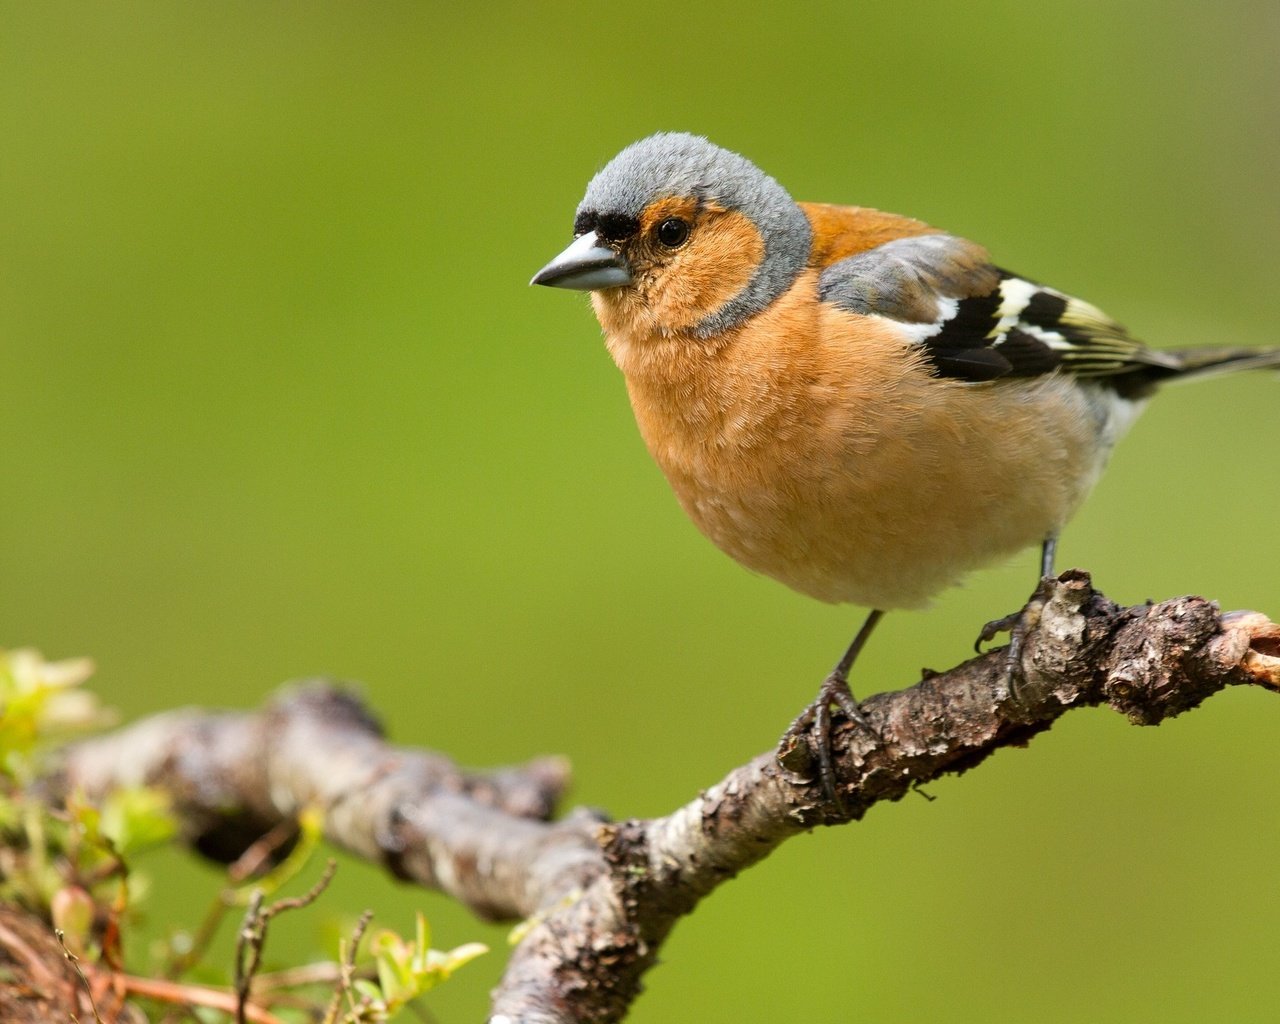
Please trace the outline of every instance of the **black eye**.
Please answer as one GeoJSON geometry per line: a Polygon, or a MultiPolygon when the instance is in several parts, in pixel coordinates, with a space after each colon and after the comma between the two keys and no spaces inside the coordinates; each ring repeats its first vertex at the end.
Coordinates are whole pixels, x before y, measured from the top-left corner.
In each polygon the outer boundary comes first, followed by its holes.
{"type": "Polygon", "coordinates": [[[668,248],[677,248],[687,240],[690,229],[688,222],[678,218],[669,218],[659,224],[657,230],[657,238],[662,245],[668,248]]]}

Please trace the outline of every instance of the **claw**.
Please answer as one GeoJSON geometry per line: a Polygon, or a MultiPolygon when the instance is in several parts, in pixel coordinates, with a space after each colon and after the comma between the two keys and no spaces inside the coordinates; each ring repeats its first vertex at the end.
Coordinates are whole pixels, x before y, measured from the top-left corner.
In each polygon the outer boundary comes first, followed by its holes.
{"type": "Polygon", "coordinates": [[[1015,613],[991,621],[984,625],[975,644],[975,651],[982,654],[982,645],[990,641],[1001,632],[1009,632],[1010,640],[1006,649],[1003,679],[1011,698],[1018,699],[1018,681],[1022,674],[1021,667],[1022,656],[1027,637],[1038,627],[1044,608],[1056,579],[1051,576],[1045,576],[1022,609],[1015,613]]]}
{"type": "Polygon", "coordinates": [[[791,770],[797,760],[801,740],[817,760],[824,793],[831,804],[843,815],[845,807],[835,787],[835,774],[831,750],[831,704],[836,704],[845,716],[865,729],[879,741],[880,737],[863,716],[848,684],[849,671],[883,614],[883,610],[872,610],[853,639],[845,653],[821,687],[816,699],[792,724],[782,738],[780,763],[784,769],[791,770]]]}
{"type": "Polygon", "coordinates": [[[866,730],[878,740],[879,736],[863,714],[845,679],[834,671],[824,681],[814,701],[795,719],[782,738],[783,746],[797,747],[802,743],[807,747],[813,759],[817,761],[819,776],[825,797],[839,812],[844,813],[845,807],[837,789],[832,749],[832,705],[834,704],[844,716],[866,730]]]}
{"type": "Polygon", "coordinates": [[[974,644],[975,653],[981,654],[983,644],[991,642],[1000,633],[1008,632],[1012,633],[1016,628],[1023,614],[1021,610],[1019,612],[1010,614],[987,622],[982,628],[974,644]]]}

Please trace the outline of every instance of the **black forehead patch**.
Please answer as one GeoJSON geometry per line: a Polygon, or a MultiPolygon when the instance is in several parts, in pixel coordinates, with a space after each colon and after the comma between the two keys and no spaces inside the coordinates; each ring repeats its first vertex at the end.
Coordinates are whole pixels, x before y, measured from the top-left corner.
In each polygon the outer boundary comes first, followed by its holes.
{"type": "Polygon", "coordinates": [[[637,219],[628,215],[613,213],[602,213],[592,210],[579,211],[575,218],[574,229],[575,237],[594,230],[604,241],[615,242],[623,241],[638,233],[640,225],[637,219]]]}

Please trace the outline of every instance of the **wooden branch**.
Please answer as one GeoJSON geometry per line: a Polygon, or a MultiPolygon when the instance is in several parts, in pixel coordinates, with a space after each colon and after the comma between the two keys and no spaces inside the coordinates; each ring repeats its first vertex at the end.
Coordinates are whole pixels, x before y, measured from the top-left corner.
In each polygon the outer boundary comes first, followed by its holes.
{"type": "Polygon", "coordinates": [[[621,1020],[673,924],[717,887],[797,833],[859,818],[876,802],[899,799],[917,784],[974,767],[1002,746],[1024,744],[1071,708],[1107,704],[1137,724],[1154,724],[1196,706],[1224,686],[1250,684],[1280,690],[1280,626],[1252,611],[1221,616],[1213,603],[1190,596],[1151,606],[1120,608],[1092,589],[1088,575],[1071,570],[1051,586],[1042,620],[1026,644],[1016,695],[1006,686],[1002,651],[991,652],[902,691],[872,697],[861,705],[877,736],[844,722],[832,737],[841,805],[826,802],[806,745],[787,744],[759,755],[665,818],[609,823],[581,810],[553,823],[548,818],[568,779],[563,761],[547,760],[490,774],[465,774],[440,755],[392,747],[353,697],[326,683],[291,687],[259,714],[169,713],[67,750],[59,783],[100,796],[114,786],[148,782],[173,793],[190,841],[199,849],[231,858],[265,830],[293,820],[306,806],[322,807],[329,840],[406,878],[445,891],[488,919],[531,919],[493,996],[492,1024],[570,1024],[621,1020]]]}

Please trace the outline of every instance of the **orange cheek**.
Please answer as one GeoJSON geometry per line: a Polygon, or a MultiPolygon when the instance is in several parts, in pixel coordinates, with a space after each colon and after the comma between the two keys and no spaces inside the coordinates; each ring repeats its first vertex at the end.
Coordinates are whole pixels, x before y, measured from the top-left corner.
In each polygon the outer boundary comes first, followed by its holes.
{"type": "Polygon", "coordinates": [[[677,330],[691,327],[716,311],[746,286],[763,258],[764,244],[759,232],[747,218],[736,212],[715,212],[696,227],[691,241],[655,274],[649,297],[649,305],[657,326],[677,330]]]}

